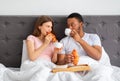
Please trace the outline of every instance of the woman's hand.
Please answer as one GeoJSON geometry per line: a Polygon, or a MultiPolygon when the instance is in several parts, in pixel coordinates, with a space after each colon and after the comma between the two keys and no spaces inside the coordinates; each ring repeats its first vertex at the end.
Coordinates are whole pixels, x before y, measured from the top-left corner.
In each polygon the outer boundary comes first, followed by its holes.
{"type": "Polygon", "coordinates": [[[46,35],[45,39],[44,44],[48,44],[47,45],[52,41],[52,36],[53,35],[49,34],[47,35],[46,35]]]}
{"type": "Polygon", "coordinates": [[[54,54],[55,53],[59,54],[61,52],[62,48],[56,48],[55,46],[54,50],[54,54]]]}
{"type": "Polygon", "coordinates": [[[54,54],[53,52],[52,62],[55,63],[56,63],[58,59],[57,58],[58,56],[58,52],[59,54],[62,49],[63,48],[54,48],[54,54]]]}

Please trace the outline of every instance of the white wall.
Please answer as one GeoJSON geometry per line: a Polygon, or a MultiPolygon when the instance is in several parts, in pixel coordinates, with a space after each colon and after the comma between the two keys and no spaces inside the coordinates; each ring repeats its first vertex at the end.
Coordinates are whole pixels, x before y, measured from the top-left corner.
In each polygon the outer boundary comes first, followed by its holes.
{"type": "Polygon", "coordinates": [[[67,15],[73,12],[78,12],[82,14],[83,15],[120,15],[120,0],[0,0],[0,15],[42,15],[40,14],[45,15],[67,15]]]}

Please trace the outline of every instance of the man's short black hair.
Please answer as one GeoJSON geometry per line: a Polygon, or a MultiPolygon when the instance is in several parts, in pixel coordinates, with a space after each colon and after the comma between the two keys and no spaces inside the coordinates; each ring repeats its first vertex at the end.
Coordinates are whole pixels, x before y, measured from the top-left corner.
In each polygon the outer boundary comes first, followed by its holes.
{"type": "Polygon", "coordinates": [[[79,20],[79,22],[84,22],[82,16],[78,13],[74,13],[70,14],[67,18],[67,19],[71,18],[75,18],[79,20]]]}

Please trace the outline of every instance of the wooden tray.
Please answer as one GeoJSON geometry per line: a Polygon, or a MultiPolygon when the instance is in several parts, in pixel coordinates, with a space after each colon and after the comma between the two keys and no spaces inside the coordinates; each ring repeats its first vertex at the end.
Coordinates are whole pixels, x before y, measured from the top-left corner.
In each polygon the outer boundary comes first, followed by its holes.
{"type": "Polygon", "coordinates": [[[70,72],[85,71],[89,71],[90,70],[90,66],[86,64],[81,64],[83,65],[72,66],[65,68],[53,68],[52,72],[54,73],[59,72],[67,72],[65,71],[70,72]]]}

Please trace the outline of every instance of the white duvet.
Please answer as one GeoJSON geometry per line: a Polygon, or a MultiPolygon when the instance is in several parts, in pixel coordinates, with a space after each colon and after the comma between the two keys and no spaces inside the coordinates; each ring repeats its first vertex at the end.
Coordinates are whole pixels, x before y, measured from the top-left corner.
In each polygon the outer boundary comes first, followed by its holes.
{"type": "Polygon", "coordinates": [[[37,60],[33,62],[28,60],[26,60],[26,61],[22,63],[20,70],[21,71],[17,71],[11,70],[8,68],[7,68],[2,64],[0,64],[0,81],[120,81],[120,68],[119,68],[115,66],[111,66],[109,59],[109,58],[103,48],[103,52],[101,60],[98,62],[86,56],[81,56],[80,59],[79,64],[89,64],[91,67],[92,68],[91,71],[87,72],[61,72],[53,73],[51,72],[52,68],[56,66],[56,65],[51,62],[49,62],[45,60],[40,58],[37,60]]]}

